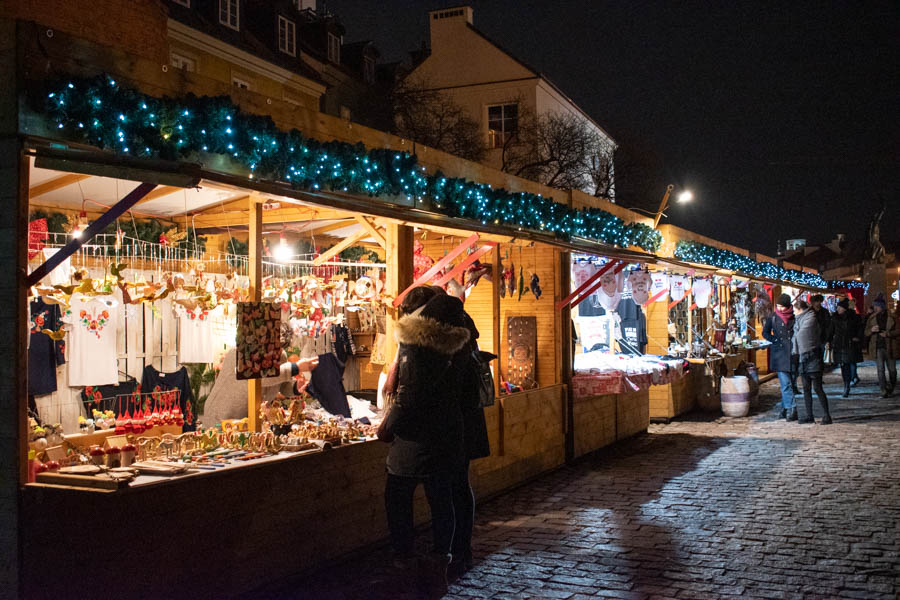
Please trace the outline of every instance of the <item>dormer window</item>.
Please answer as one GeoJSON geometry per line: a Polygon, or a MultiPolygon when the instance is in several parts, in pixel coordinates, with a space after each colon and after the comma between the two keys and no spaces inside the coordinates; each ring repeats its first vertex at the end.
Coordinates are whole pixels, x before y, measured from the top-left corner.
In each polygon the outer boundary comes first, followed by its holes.
{"type": "Polygon", "coordinates": [[[294,22],[279,15],[278,20],[278,42],[279,50],[292,56],[296,56],[296,26],[294,22]]]}
{"type": "Polygon", "coordinates": [[[340,63],[341,42],[340,37],[332,33],[328,33],[328,39],[327,56],[329,61],[336,63],[340,63]]]}
{"type": "Polygon", "coordinates": [[[235,30],[239,30],[239,0],[219,0],[219,22],[224,25],[235,30]]]}
{"type": "Polygon", "coordinates": [[[376,64],[374,58],[370,56],[365,56],[363,60],[363,77],[365,82],[372,85],[375,81],[375,70],[376,64]]]}

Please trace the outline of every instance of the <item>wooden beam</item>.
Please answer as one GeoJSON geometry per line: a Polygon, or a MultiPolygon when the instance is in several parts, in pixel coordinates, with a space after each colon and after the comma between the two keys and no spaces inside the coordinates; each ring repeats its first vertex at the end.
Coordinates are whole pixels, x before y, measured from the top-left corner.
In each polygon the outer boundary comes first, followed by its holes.
{"type": "Polygon", "coordinates": [[[369,232],[369,233],[381,247],[386,249],[386,243],[385,239],[382,235],[369,220],[367,217],[360,215],[355,215],[354,219],[362,225],[365,230],[369,232]]]}
{"type": "MultiPolygon", "coordinates": [[[[386,226],[385,231],[386,246],[385,253],[385,260],[389,263],[386,271],[385,294],[389,297],[394,297],[413,283],[413,231],[411,227],[391,223],[386,226]]],[[[385,369],[389,367],[397,353],[397,342],[395,336],[396,323],[400,316],[399,311],[389,306],[386,319],[385,344],[385,355],[388,359],[385,369]]]]}
{"type": "Polygon", "coordinates": [[[502,268],[500,247],[499,243],[493,250],[492,261],[492,319],[493,337],[492,351],[497,357],[494,362],[494,372],[495,402],[498,412],[498,445],[497,452],[501,457],[504,453],[504,433],[503,410],[500,392],[501,370],[501,317],[500,286],[504,285],[501,274],[502,268]]]}
{"type": "Polygon", "coordinates": [[[189,214],[193,216],[222,214],[227,211],[246,211],[250,195],[243,195],[221,203],[208,206],[202,209],[195,211],[190,211],[189,214]]]}
{"type": "MultiPolygon", "coordinates": [[[[300,208],[289,208],[266,211],[262,213],[263,223],[269,224],[274,223],[286,223],[321,220],[330,220],[345,219],[349,217],[348,213],[341,211],[331,210],[315,212],[300,208]]],[[[206,213],[192,217],[194,226],[198,228],[223,227],[237,225],[246,225],[249,219],[249,211],[245,210],[238,211],[232,210],[231,212],[218,214],[214,212],[206,213]]]]}
{"type": "Polygon", "coordinates": [[[29,187],[28,194],[28,198],[31,199],[74,184],[85,179],[92,177],[91,175],[70,173],[52,179],[29,187]]]}
{"type": "MultiPolygon", "coordinates": [[[[249,298],[250,302],[260,302],[262,294],[263,218],[262,204],[255,202],[252,196],[248,199],[249,209],[249,298]]],[[[248,379],[248,407],[249,429],[255,431],[261,431],[260,412],[262,397],[262,379],[248,379]]]]}
{"type": "Polygon", "coordinates": [[[317,266],[320,265],[333,257],[345,249],[358,242],[369,235],[367,231],[362,230],[346,238],[314,259],[313,264],[317,266]]]}
{"type": "Polygon", "coordinates": [[[159,198],[174,194],[174,193],[185,190],[186,188],[171,186],[161,186],[143,198],[136,205],[144,204],[159,198]]]}
{"type": "MultiPolygon", "coordinates": [[[[454,236],[463,239],[468,238],[472,232],[465,230],[433,225],[425,225],[402,220],[380,218],[375,221],[382,226],[388,222],[392,222],[444,235],[454,236]]],[[[492,241],[500,243],[508,243],[517,239],[513,236],[479,232],[479,239],[483,241],[492,241]]]]}
{"type": "Polygon", "coordinates": [[[323,235],[333,231],[345,228],[352,224],[353,219],[347,219],[341,221],[317,228],[300,232],[304,235],[310,235],[312,236],[323,235]]]}

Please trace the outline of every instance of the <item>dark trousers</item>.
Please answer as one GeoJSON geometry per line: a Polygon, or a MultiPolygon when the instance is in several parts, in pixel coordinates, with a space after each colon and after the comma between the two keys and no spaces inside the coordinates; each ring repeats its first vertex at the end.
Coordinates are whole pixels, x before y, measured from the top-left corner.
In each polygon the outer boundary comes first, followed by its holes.
{"type": "Polygon", "coordinates": [[[455,525],[451,480],[451,475],[430,475],[422,478],[397,476],[387,473],[385,493],[385,505],[392,546],[396,556],[401,557],[411,556],[414,552],[414,528],[413,499],[416,488],[420,483],[424,485],[425,494],[429,504],[432,519],[433,553],[444,555],[450,554],[455,525]]]}
{"type": "Polygon", "coordinates": [[[455,475],[452,482],[452,497],[456,526],[452,546],[452,552],[454,559],[459,558],[464,560],[471,557],[471,546],[474,523],[474,511],[475,507],[474,496],[469,480],[469,460],[466,460],[460,469],[455,475]]]}
{"type": "Polygon", "coordinates": [[[842,362],[840,364],[842,377],[845,389],[849,389],[852,380],[854,375],[854,370],[855,363],[842,362]]]}
{"type": "Polygon", "coordinates": [[[858,366],[856,362],[854,362],[850,363],[851,380],[855,380],[858,379],[858,366]]]}
{"type": "Polygon", "coordinates": [[[801,377],[803,381],[803,392],[807,419],[813,419],[812,400],[812,387],[815,387],[816,394],[822,407],[824,412],[824,416],[830,416],[828,401],[823,388],[823,376],[821,371],[812,373],[801,373],[801,377]]]}
{"type": "Polygon", "coordinates": [[[886,348],[877,348],[875,357],[879,386],[882,391],[893,391],[897,383],[897,376],[896,363],[895,359],[891,357],[886,348]]]}

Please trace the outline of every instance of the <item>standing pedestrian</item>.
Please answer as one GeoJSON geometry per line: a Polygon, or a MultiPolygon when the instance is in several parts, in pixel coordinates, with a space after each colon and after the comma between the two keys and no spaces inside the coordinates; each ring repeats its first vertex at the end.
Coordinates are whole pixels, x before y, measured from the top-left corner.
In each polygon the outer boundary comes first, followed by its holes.
{"type": "Polygon", "coordinates": [[[859,325],[858,337],[860,340],[860,350],[858,355],[859,361],[851,363],[851,387],[856,387],[860,381],[858,374],[858,362],[863,362],[862,351],[865,346],[865,336],[864,332],[866,321],[866,319],[862,317],[857,309],[856,302],[851,298],[849,301],[849,310],[855,313],[858,317],[859,325]]]}
{"type": "Polygon", "coordinates": [[[475,353],[479,352],[477,340],[480,335],[471,317],[464,312],[465,327],[469,330],[470,336],[466,345],[454,357],[455,380],[459,387],[458,394],[463,426],[464,456],[451,483],[454,512],[456,519],[456,525],[452,547],[452,559],[450,569],[456,577],[471,568],[473,563],[472,540],[475,505],[474,494],[469,481],[469,470],[471,460],[490,456],[490,447],[484,412],[481,402],[480,387],[480,364],[476,364],[475,353]]]}
{"type": "Polygon", "coordinates": [[[770,348],[770,368],[776,371],[781,389],[781,406],[780,417],[793,421],[798,419],[793,388],[795,380],[792,362],[792,340],[794,323],[795,319],[790,296],[782,293],[776,301],[775,311],[769,315],[764,323],[762,333],[763,337],[772,344],[770,348]]]}
{"type": "MultiPolygon", "coordinates": [[[[820,344],[823,350],[823,356],[830,350],[834,332],[831,313],[823,305],[824,297],[820,294],[813,294],[810,299],[810,306],[814,313],[819,326],[820,336],[820,344]]],[[[831,364],[837,361],[830,360],[831,364]]]]}
{"type": "Polygon", "coordinates": [[[853,374],[853,365],[862,360],[861,343],[861,319],[857,313],[849,309],[849,300],[845,298],[837,303],[837,311],[832,320],[834,332],[832,342],[832,347],[835,363],[840,365],[844,386],[843,398],[849,397],[853,374]]]}
{"type": "Polygon", "coordinates": [[[800,375],[803,381],[803,390],[806,415],[798,423],[814,423],[812,404],[812,388],[815,387],[816,394],[825,414],[819,424],[827,425],[832,423],[827,399],[823,387],[823,369],[821,335],[815,315],[805,301],[797,300],[793,306],[795,315],[794,332],[792,340],[792,353],[798,356],[800,375]]]}
{"type": "Polygon", "coordinates": [[[431,512],[433,543],[432,552],[422,563],[422,571],[432,593],[445,593],[447,586],[447,568],[450,562],[455,523],[452,495],[452,479],[459,472],[463,454],[463,427],[452,357],[468,343],[470,333],[466,327],[462,301],[440,293],[433,296],[428,302],[397,322],[398,357],[395,401],[379,429],[379,438],[392,443],[387,459],[387,477],[385,501],[391,539],[396,558],[409,564],[414,561],[413,546],[414,538],[412,500],[416,487],[422,482],[431,512]]]}
{"type": "Polygon", "coordinates": [[[896,336],[900,334],[896,329],[896,323],[893,317],[887,312],[885,301],[880,297],[873,302],[873,312],[869,317],[866,324],[865,333],[869,340],[869,353],[876,363],[879,384],[883,398],[890,397],[896,387],[897,377],[893,343],[896,336]]]}

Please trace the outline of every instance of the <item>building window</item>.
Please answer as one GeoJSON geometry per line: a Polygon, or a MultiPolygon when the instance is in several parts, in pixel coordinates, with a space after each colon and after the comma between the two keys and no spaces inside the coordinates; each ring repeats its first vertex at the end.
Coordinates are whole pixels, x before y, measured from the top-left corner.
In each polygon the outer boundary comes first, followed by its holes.
{"type": "Polygon", "coordinates": [[[292,56],[296,56],[296,27],[294,22],[279,15],[278,20],[278,42],[279,50],[292,56]]]}
{"type": "Polygon", "coordinates": [[[175,3],[186,7],[190,8],[191,4],[191,0],[173,0],[175,3]]]}
{"type": "Polygon", "coordinates": [[[369,56],[365,56],[363,64],[363,77],[365,82],[372,85],[375,81],[375,72],[376,66],[375,59],[369,56]]]}
{"type": "Polygon", "coordinates": [[[488,122],[489,144],[491,148],[501,148],[509,140],[514,136],[517,131],[518,121],[518,105],[514,103],[512,104],[496,105],[488,107],[488,122]]]}
{"type": "Polygon", "coordinates": [[[246,80],[236,76],[232,76],[232,83],[234,87],[245,90],[250,90],[252,85],[246,80]]]}
{"type": "Polygon", "coordinates": [[[196,60],[174,52],[170,52],[170,63],[173,68],[181,69],[187,72],[196,72],[196,60]]]}
{"type": "Polygon", "coordinates": [[[239,0],[219,0],[219,22],[224,25],[235,30],[239,30],[239,0]]]}
{"type": "Polygon", "coordinates": [[[339,37],[331,33],[328,33],[328,45],[327,52],[328,60],[335,63],[340,63],[340,56],[341,42],[339,37]]]}

